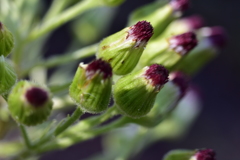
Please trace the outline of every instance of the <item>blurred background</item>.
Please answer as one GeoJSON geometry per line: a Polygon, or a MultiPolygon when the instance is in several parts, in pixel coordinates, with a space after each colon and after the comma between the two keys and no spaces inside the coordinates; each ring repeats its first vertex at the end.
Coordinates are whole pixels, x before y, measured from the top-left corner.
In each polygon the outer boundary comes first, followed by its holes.
{"type": "MultiPolygon", "coordinates": [[[[194,84],[198,85],[201,91],[203,100],[203,108],[200,115],[186,136],[180,140],[171,142],[165,141],[157,142],[147,148],[132,160],[160,160],[167,151],[174,149],[180,149],[213,148],[217,154],[217,160],[240,160],[240,84],[239,86],[240,76],[239,72],[240,68],[240,42],[239,38],[240,34],[240,0],[191,0],[191,8],[183,16],[198,14],[205,18],[206,26],[223,26],[226,30],[228,34],[228,43],[216,59],[209,64],[195,76],[192,80],[194,84]]],[[[61,160],[76,160],[87,158],[88,156],[101,151],[101,138],[97,138],[80,144],[78,144],[62,151],[57,151],[46,154],[40,160],[50,160],[54,159],[61,160]]],[[[108,33],[103,33],[103,37],[119,31],[126,26],[128,15],[136,8],[145,4],[152,2],[152,0],[128,0],[117,9],[117,13],[114,15],[112,23],[110,23],[108,33]]],[[[71,28],[69,23],[54,31],[50,39],[46,51],[46,57],[53,53],[61,53],[68,48],[72,38],[71,28]]],[[[48,6],[52,2],[49,0],[45,0],[45,5],[48,6]]],[[[100,37],[96,42],[102,39],[100,37]]]]}

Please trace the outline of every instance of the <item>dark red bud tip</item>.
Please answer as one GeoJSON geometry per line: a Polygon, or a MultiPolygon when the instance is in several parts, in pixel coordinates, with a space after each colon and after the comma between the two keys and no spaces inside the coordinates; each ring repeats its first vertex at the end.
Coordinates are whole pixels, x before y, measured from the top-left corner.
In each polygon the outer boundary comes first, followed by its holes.
{"type": "Polygon", "coordinates": [[[150,66],[149,67],[146,71],[145,74],[146,79],[150,80],[151,84],[154,86],[158,87],[158,88],[162,86],[163,85],[168,82],[168,77],[169,73],[167,69],[166,68],[162,66],[157,64],[154,64],[150,66]]]}
{"type": "Polygon", "coordinates": [[[204,28],[202,31],[203,36],[209,38],[209,39],[212,44],[213,45],[218,48],[222,48],[226,45],[227,41],[227,36],[226,32],[223,27],[217,26],[213,27],[204,28]]]}
{"type": "Polygon", "coordinates": [[[211,149],[201,149],[203,150],[198,150],[196,154],[195,153],[196,160],[216,160],[215,157],[215,152],[211,149]]]}
{"type": "Polygon", "coordinates": [[[188,9],[189,7],[189,0],[171,0],[170,3],[170,4],[173,8],[175,11],[184,11],[188,9]]]}
{"type": "Polygon", "coordinates": [[[39,107],[43,105],[48,99],[48,93],[44,90],[40,88],[34,87],[32,88],[31,88],[28,90],[27,91],[25,95],[26,98],[29,103],[35,107],[39,107]]]}
{"type": "Polygon", "coordinates": [[[3,29],[3,25],[0,21],[0,30],[2,30],[3,29]]]}
{"type": "Polygon", "coordinates": [[[129,33],[127,38],[132,38],[137,40],[138,41],[146,41],[146,42],[150,39],[153,34],[153,28],[151,24],[149,22],[145,21],[140,21],[138,22],[134,25],[130,27],[130,29],[128,33],[129,33]]]}
{"type": "Polygon", "coordinates": [[[191,32],[187,32],[187,33],[182,34],[172,37],[168,40],[169,43],[169,47],[172,49],[176,52],[182,55],[185,55],[186,54],[194,48],[197,44],[198,43],[197,40],[195,33],[191,32]]]}
{"type": "Polygon", "coordinates": [[[169,78],[173,83],[179,87],[181,94],[181,96],[184,96],[189,86],[189,82],[190,80],[188,76],[181,72],[177,71],[175,72],[170,73],[169,78]]]}
{"type": "Polygon", "coordinates": [[[183,19],[183,21],[185,21],[188,25],[191,30],[195,30],[200,28],[204,26],[205,23],[203,18],[201,16],[195,15],[193,16],[191,16],[183,19]]]}
{"type": "Polygon", "coordinates": [[[103,74],[103,78],[106,79],[110,77],[112,77],[112,69],[110,64],[105,61],[101,59],[98,59],[93,61],[87,66],[86,70],[87,76],[91,77],[98,71],[103,74]]]}

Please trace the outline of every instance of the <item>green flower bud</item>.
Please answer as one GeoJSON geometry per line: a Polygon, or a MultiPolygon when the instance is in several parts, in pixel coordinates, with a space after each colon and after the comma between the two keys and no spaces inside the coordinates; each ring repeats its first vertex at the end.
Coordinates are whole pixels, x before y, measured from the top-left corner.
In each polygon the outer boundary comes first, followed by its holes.
{"type": "Polygon", "coordinates": [[[180,59],[188,53],[197,45],[197,41],[196,36],[193,32],[189,32],[175,36],[172,37],[167,40],[165,38],[159,41],[153,41],[149,43],[144,52],[139,62],[140,67],[156,63],[163,65],[167,68],[169,69],[175,65],[180,59]]]}
{"type": "Polygon", "coordinates": [[[157,64],[153,64],[152,66],[146,67],[141,70],[140,71],[129,74],[119,79],[116,83],[113,91],[115,102],[117,106],[118,109],[125,115],[131,118],[139,118],[144,116],[147,115],[153,106],[156,97],[158,93],[163,86],[168,80],[168,72],[164,67],[157,64]]]}
{"type": "Polygon", "coordinates": [[[168,116],[170,112],[174,109],[180,100],[185,94],[187,90],[188,86],[188,79],[183,73],[179,72],[174,72],[169,75],[169,82],[165,84],[163,88],[161,90],[157,95],[154,105],[150,112],[145,116],[138,119],[131,119],[130,121],[146,127],[154,127],[158,125],[162,120],[168,116]]]}
{"type": "Polygon", "coordinates": [[[18,122],[24,124],[28,126],[33,126],[41,123],[45,121],[50,114],[52,107],[53,103],[51,99],[51,95],[47,89],[35,83],[27,81],[19,81],[14,87],[10,93],[8,99],[8,107],[11,114],[14,119],[18,122]]]}
{"type": "Polygon", "coordinates": [[[118,75],[124,75],[129,73],[134,69],[137,64],[148,41],[151,37],[153,33],[153,29],[149,22],[143,21],[141,21],[136,24],[130,27],[128,27],[106,38],[101,42],[98,50],[97,57],[102,59],[110,63],[113,69],[113,72],[118,75]]]}
{"type": "Polygon", "coordinates": [[[191,53],[186,56],[174,66],[173,70],[179,70],[184,72],[190,75],[197,74],[195,73],[201,69],[201,68],[218,55],[220,49],[222,49],[225,45],[227,40],[226,35],[226,34],[223,28],[218,26],[216,27],[206,27],[199,30],[199,35],[198,33],[199,39],[199,43],[197,47],[191,51],[191,53]]]}
{"type": "Polygon", "coordinates": [[[3,55],[1,56],[0,57],[0,95],[3,95],[8,93],[12,87],[16,82],[17,78],[17,76],[13,68],[8,61],[6,61],[3,55]]]}
{"type": "Polygon", "coordinates": [[[171,0],[170,2],[164,1],[157,1],[139,8],[134,11],[130,16],[128,24],[131,25],[139,21],[145,20],[150,22],[152,25],[154,29],[154,34],[153,38],[154,38],[161,34],[169,24],[172,21],[181,15],[182,14],[176,14],[176,12],[181,12],[187,9],[189,4],[188,0],[180,0],[182,1],[176,0],[171,0]]]}
{"type": "Polygon", "coordinates": [[[107,6],[113,7],[121,5],[124,1],[125,3],[125,0],[99,0],[102,1],[103,4],[107,6]]]}
{"type": "Polygon", "coordinates": [[[0,56],[2,55],[6,57],[8,55],[9,55],[12,50],[14,46],[14,40],[13,36],[9,30],[0,22],[0,56]]]}
{"type": "Polygon", "coordinates": [[[190,160],[190,158],[193,154],[194,156],[195,151],[191,150],[173,150],[169,152],[164,156],[163,160],[190,160]]]}
{"type": "Polygon", "coordinates": [[[87,65],[80,64],[78,68],[72,83],[70,86],[69,93],[72,98],[80,108],[84,111],[91,113],[99,113],[104,111],[107,109],[110,99],[111,94],[112,78],[112,70],[110,65],[106,62],[100,59],[94,61],[87,65]]]}

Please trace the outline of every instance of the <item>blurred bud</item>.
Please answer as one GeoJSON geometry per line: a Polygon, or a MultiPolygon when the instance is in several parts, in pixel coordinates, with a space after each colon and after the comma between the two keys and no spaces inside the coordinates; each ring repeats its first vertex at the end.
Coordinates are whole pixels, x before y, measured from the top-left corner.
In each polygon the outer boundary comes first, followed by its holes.
{"type": "Polygon", "coordinates": [[[124,0],[99,0],[105,5],[111,7],[119,6],[120,5],[124,2],[126,1],[124,0]]]}
{"type": "Polygon", "coordinates": [[[0,57],[0,95],[3,95],[8,93],[12,87],[16,82],[17,78],[17,76],[13,68],[9,63],[8,60],[7,62],[3,55],[1,56],[0,57]]]}
{"type": "Polygon", "coordinates": [[[107,109],[110,99],[111,94],[112,78],[112,69],[110,65],[110,64],[103,60],[99,59],[94,61],[87,65],[80,64],[78,68],[72,83],[70,86],[69,93],[72,98],[82,110],[91,113],[99,113],[104,111],[107,109]]]}
{"type": "Polygon", "coordinates": [[[28,126],[33,126],[41,123],[45,121],[49,115],[50,115],[53,103],[52,104],[51,96],[48,90],[45,88],[35,83],[27,81],[19,81],[13,88],[9,95],[8,100],[8,107],[11,114],[14,119],[18,122],[24,124],[28,126]]]}
{"type": "Polygon", "coordinates": [[[211,149],[199,149],[201,150],[197,150],[197,152],[188,160],[216,160],[215,157],[215,152],[211,149]]]}
{"type": "Polygon", "coordinates": [[[169,75],[169,82],[164,85],[164,86],[159,93],[158,93],[153,107],[147,115],[138,119],[131,119],[130,121],[134,123],[136,123],[145,127],[154,127],[159,124],[162,120],[168,116],[171,111],[175,108],[179,101],[185,94],[188,88],[189,80],[187,76],[180,72],[174,72],[169,75]]]}
{"type": "Polygon", "coordinates": [[[191,51],[191,53],[186,56],[178,63],[173,67],[175,68],[173,69],[182,71],[190,75],[196,74],[197,70],[198,71],[217,55],[220,49],[221,49],[225,46],[227,39],[226,33],[222,27],[206,27],[201,29],[200,28],[198,36],[200,40],[197,47],[191,51]]]}
{"type": "Polygon", "coordinates": [[[119,79],[115,84],[113,92],[115,101],[118,109],[125,115],[131,118],[139,118],[144,116],[147,115],[153,106],[156,97],[158,93],[166,82],[168,81],[168,72],[164,67],[157,64],[154,64],[148,67],[145,67],[141,70],[140,71],[129,74],[119,79]]]}
{"type": "Polygon", "coordinates": [[[141,66],[149,65],[155,63],[157,63],[163,65],[168,69],[174,66],[179,60],[193,49],[197,44],[197,40],[196,35],[192,32],[189,32],[175,36],[172,37],[167,40],[163,39],[160,41],[156,41],[149,43],[147,48],[145,50],[139,62],[141,66]]]}
{"type": "Polygon", "coordinates": [[[151,37],[153,33],[153,29],[149,22],[144,21],[140,21],[134,25],[126,28],[104,39],[100,44],[98,52],[97,57],[102,59],[110,63],[113,69],[113,72],[118,75],[123,75],[127,74],[132,71],[137,64],[148,41],[151,37]]]}
{"type": "Polygon", "coordinates": [[[164,160],[189,160],[189,158],[196,152],[192,150],[173,150],[171,151],[170,151],[166,154],[165,155],[163,159],[164,160]]]}
{"type": "Polygon", "coordinates": [[[137,22],[138,21],[146,20],[150,22],[153,26],[154,30],[154,37],[155,37],[161,34],[169,24],[171,21],[178,17],[179,14],[175,14],[175,12],[181,12],[188,8],[188,0],[181,0],[183,1],[175,0],[171,0],[170,2],[162,1],[153,2],[153,3],[146,5],[137,9],[131,14],[128,24],[131,25],[137,22]]]}
{"type": "Polygon", "coordinates": [[[174,36],[175,35],[182,34],[187,32],[194,31],[204,26],[204,21],[202,17],[197,15],[193,15],[195,16],[192,16],[176,20],[169,24],[169,25],[166,29],[158,38],[159,39],[166,37],[174,36]]]}
{"type": "Polygon", "coordinates": [[[9,55],[12,50],[14,46],[14,39],[12,33],[3,25],[4,24],[0,22],[0,56],[2,55],[6,57],[8,55],[9,55]]]}

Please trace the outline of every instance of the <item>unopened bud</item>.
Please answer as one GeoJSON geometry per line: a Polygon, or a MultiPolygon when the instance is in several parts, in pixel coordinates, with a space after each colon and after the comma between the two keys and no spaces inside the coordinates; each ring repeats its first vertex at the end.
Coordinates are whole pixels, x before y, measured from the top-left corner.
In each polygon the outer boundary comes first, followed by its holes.
{"type": "Polygon", "coordinates": [[[139,63],[142,67],[143,66],[155,63],[161,64],[165,66],[166,68],[170,68],[176,64],[179,60],[193,49],[197,44],[197,40],[196,35],[192,32],[189,32],[175,36],[172,37],[167,40],[163,39],[159,41],[156,41],[149,43],[148,47],[145,49],[144,53],[141,58],[139,63]]]}
{"type": "Polygon", "coordinates": [[[149,22],[144,21],[140,21],[134,25],[126,28],[104,39],[100,44],[99,49],[97,55],[97,57],[102,59],[110,63],[113,69],[113,72],[118,75],[124,75],[129,73],[134,69],[137,64],[148,41],[151,37],[153,33],[153,29],[149,22]]]}
{"type": "Polygon", "coordinates": [[[99,113],[104,111],[107,109],[110,99],[111,94],[112,78],[112,69],[110,65],[110,64],[103,60],[99,59],[98,59],[86,65],[80,64],[78,68],[72,83],[70,86],[69,93],[72,98],[80,108],[84,111],[91,113],[99,113]]]}
{"type": "Polygon", "coordinates": [[[14,46],[14,39],[12,33],[3,25],[4,24],[0,22],[0,56],[2,55],[6,57],[8,55],[9,55],[12,50],[14,46]]]}
{"type": "Polygon", "coordinates": [[[119,79],[116,83],[113,90],[114,96],[115,101],[118,108],[123,114],[131,118],[139,118],[144,116],[147,115],[153,106],[156,97],[158,93],[166,82],[168,81],[168,71],[162,66],[155,64],[152,65],[148,67],[145,67],[141,70],[140,71],[129,74],[119,79]]]}
{"type": "Polygon", "coordinates": [[[9,95],[8,100],[9,110],[13,118],[18,122],[24,124],[28,126],[33,126],[41,123],[45,121],[49,115],[50,115],[53,103],[51,99],[51,96],[49,92],[46,88],[39,85],[35,83],[27,81],[19,81],[13,88],[9,95]]]}
{"type": "Polygon", "coordinates": [[[211,149],[201,149],[197,151],[194,155],[195,156],[193,156],[188,160],[216,160],[215,157],[215,152],[211,149]]]}
{"type": "Polygon", "coordinates": [[[9,62],[5,59],[3,55],[1,56],[0,57],[0,95],[3,95],[8,93],[12,87],[16,82],[17,80],[17,76],[14,70],[14,69],[9,62]]]}
{"type": "Polygon", "coordinates": [[[185,94],[188,87],[189,82],[187,76],[180,72],[174,72],[169,74],[169,82],[164,85],[164,86],[159,93],[158,93],[153,107],[147,115],[138,119],[132,119],[128,121],[130,121],[138,124],[145,127],[154,127],[158,125],[162,120],[164,120],[177,105],[179,101],[184,95],[185,94]]]}

